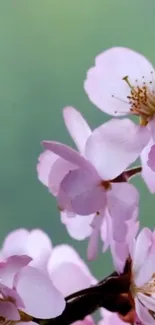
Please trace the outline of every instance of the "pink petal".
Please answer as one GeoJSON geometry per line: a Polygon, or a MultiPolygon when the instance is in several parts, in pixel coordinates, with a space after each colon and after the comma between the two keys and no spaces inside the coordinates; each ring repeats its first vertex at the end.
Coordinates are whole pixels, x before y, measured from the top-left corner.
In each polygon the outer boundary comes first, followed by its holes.
{"type": "Polygon", "coordinates": [[[29,264],[29,263],[32,259],[28,256],[24,255],[19,256],[15,255],[14,256],[8,257],[6,261],[2,262],[0,262],[0,278],[3,284],[11,288],[14,284],[14,278],[17,272],[22,268],[29,264]]]}
{"type": "Polygon", "coordinates": [[[22,307],[24,307],[24,304],[21,298],[18,294],[15,289],[11,289],[1,283],[0,284],[0,292],[2,296],[5,301],[8,300],[9,302],[9,300],[13,302],[16,306],[17,308],[22,307]]]}
{"type": "Polygon", "coordinates": [[[99,127],[95,130],[89,138],[86,144],[86,149],[85,153],[87,158],[94,166],[98,172],[101,178],[105,180],[111,180],[115,178],[119,175],[132,163],[136,160],[142,151],[149,141],[150,135],[147,128],[134,124],[131,120],[127,119],[112,119],[99,127]]]}
{"type": "Polygon", "coordinates": [[[25,252],[34,259],[32,261],[30,264],[32,267],[32,265],[38,267],[45,268],[47,261],[52,251],[52,244],[50,239],[46,233],[39,229],[35,229],[31,231],[30,230],[28,238],[25,244],[25,252]]]}
{"type": "Polygon", "coordinates": [[[124,238],[124,234],[127,229],[127,225],[124,225],[126,221],[132,218],[134,211],[137,210],[139,201],[139,195],[136,189],[133,185],[126,183],[112,183],[112,189],[108,191],[107,190],[108,204],[109,212],[112,218],[113,218],[113,222],[114,234],[115,234],[114,239],[118,241],[122,241],[122,235],[124,238]]]}
{"type": "Polygon", "coordinates": [[[90,237],[88,245],[87,254],[88,260],[93,260],[97,257],[99,242],[100,231],[102,223],[104,216],[104,212],[103,210],[100,214],[95,216],[93,221],[92,224],[92,233],[90,237]]]}
{"type": "Polygon", "coordinates": [[[2,249],[1,253],[4,258],[8,257],[12,255],[21,255],[26,253],[25,250],[25,244],[29,235],[29,231],[21,228],[11,232],[8,234],[3,243],[2,249]],[[24,244],[21,244],[22,243],[24,244]]]}
{"type": "Polygon", "coordinates": [[[48,186],[50,191],[53,195],[57,196],[59,191],[60,185],[61,182],[66,175],[72,170],[76,169],[77,167],[71,163],[59,157],[53,165],[49,174],[48,182],[48,186]]]}
{"type": "Polygon", "coordinates": [[[152,171],[155,172],[155,143],[151,148],[151,149],[148,155],[148,160],[147,165],[148,163],[149,169],[150,167],[152,171]]]}
{"type": "Polygon", "coordinates": [[[49,150],[56,154],[62,158],[78,167],[83,168],[90,168],[91,171],[92,167],[90,163],[76,151],[68,146],[60,143],[59,142],[49,141],[43,141],[42,144],[43,145],[45,149],[49,150]]]}
{"type": "MultiPolygon", "coordinates": [[[[105,191],[103,187],[99,186],[100,181],[99,177],[96,177],[96,173],[90,172],[89,170],[83,169],[79,169],[69,173],[64,179],[61,184],[62,191],[67,194],[67,195],[70,199],[72,208],[74,212],[80,215],[86,215],[94,213],[99,210],[105,207],[106,202],[106,198],[105,191]]],[[[61,195],[59,198],[60,202],[60,206],[65,209],[66,209],[66,207],[62,205],[61,195]]],[[[68,206],[68,201],[67,204],[68,206]]]]}
{"type": "Polygon", "coordinates": [[[111,218],[109,214],[108,209],[106,209],[104,218],[103,219],[101,227],[100,231],[101,229],[100,235],[101,233],[101,238],[104,244],[103,247],[103,252],[105,252],[108,248],[110,244],[111,236],[111,231],[112,223],[111,218]]]}
{"type": "Polygon", "coordinates": [[[62,212],[61,215],[61,220],[65,225],[70,236],[75,239],[80,240],[82,240],[88,237],[89,237],[92,232],[92,229],[91,224],[94,217],[94,214],[89,215],[84,217],[84,216],[79,215],[75,215],[75,217],[71,218],[66,212],[62,212]]]}
{"type": "Polygon", "coordinates": [[[1,299],[0,304],[0,316],[4,318],[6,319],[4,320],[11,321],[18,321],[20,320],[20,316],[16,306],[11,302],[7,301],[2,301],[1,299]]]}
{"type": "Polygon", "coordinates": [[[130,49],[121,47],[115,47],[105,51],[96,57],[95,66],[88,71],[86,79],[84,85],[85,90],[90,100],[99,108],[103,111],[111,115],[123,115],[129,113],[130,109],[129,101],[127,97],[130,93],[131,89],[123,79],[123,78],[128,75],[130,83],[134,86],[136,84],[136,80],[138,80],[138,85],[141,85],[143,81],[147,82],[152,81],[151,71],[155,71],[154,70],[150,62],[143,56],[139,53],[135,52],[130,49]],[[141,77],[144,76],[144,79],[141,77]]]}
{"type": "Polygon", "coordinates": [[[53,318],[59,316],[63,311],[65,307],[65,303],[64,299],[60,293],[53,285],[51,280],[44,273],[37,269],[29,266],[22,269],[19,273],[17,284],[16,288],[23,300],[25,305],[25,309],[23,311],[30,315],[34,317],[41,318],[53,318]]]}
{"type": "Polygon", "coordinates": [[[73,248],[68,245],[57,245],[53,250],[53,252],[50,259],[49,258],[48,266],[48,270],[51,278],[55,286],[62,292],[64,296],[68,295],[74,292],[75,291],[83,289],[89,286],[95,282],[96,282],[85,263],[82,260],[73,248]]]}
{"type": "Polygon", "coordinates": [[[153,142],[155,142],[155,118],[152,118],[149,122],[147,126],[152,138],[153,142]]]}
{"type": "Polygon", "coordinates": [[[147,309],[154,311],[155,309],[155,298],[150,296],[148,296],[142,293],[138,292],[138,298],[147,309]]]}
{"type": "Polygon", "coordinates": [[[17,308],[22,307],[24,307],[24,304],[21,298],[18,293],[17,293],[15,289],[11,289],[4,285],[5,284],[0,283],[0,292],[2,296],[5,301],[8,300],[9,302],[9,300],[14,303],[14,306],[15,304],[17,308]]]}
{"type": "Polygon", "coordinates": [[[118,273],[122,273],[124,269],[125,262],[129,255],[129,251],[131,244],[133,241],[135,237],[138,230],[139,224],[136,219],[137,219],[138,215],[138,209],[134,211],[132,216],[130,220],[124,221],[124,225],[121,218],[118,218],[120,220],[120,224],[118,223],[117,218],[112,218],[111,217],[107,215],[106,218],[109,221],[111,221],[111,223],[109,222],[108,234],[109,238],[109,243],[111,250],[113,261],[115,268],[118,273]],[[116,224],[115,222],[116,219],[116,224]],[[118,242],[117,240],[118,237],[118,242]]]}
{"type": "Polygon", "coordinates": [[[152,244],[152,234],[149,228],[143,228],[137,237],[134,247],[133,254],[131,257],[133,261],[133,268],[135,273],[139,272],[138,271],[141,267],[146,259],[148,255],[148,253],[152,244]]]}
{"type": "Polygon", "coordinates": [[[77,147],[79,151],[84,155],[85,145],[88,138],[91,134],[91,130],[83,117],[80,113],[79,111],[72,107],[66,107],[63,112],[64,120],[67,128],[77,147]]]}
{"type": "Polygon", "coordinates": [[[148,155],[150,151],[153,144],[154,144],[152,140],[150,140],[150,141],[146,147],[143,150],[141,154],[142,171],[141,175],[142,175],[143,178],[151,193],[155,193],[155,174],[148,165],[147,163],[148,161],[148,155]]]}
{"type": "Polygon", "coordinates": [[[92,317],[90,316],[85,317],[83,320],[81,320],[77,321],[71,324],[74,325],[95,325],[95,323],[92,317]]]}
{"type": "Polygon", "coordinates": [[[39,161],[37,165],[37,168],[38,178],[44,185],[48,187],[48,182],[49,174],[53,165],[56,161],[58,158],[58,156],[50,151],[49,150],[45,150],[39,157],[38,159],[39,161]]]}
{"type": "MultiPolygon", "coordinates": [[[[155,272],[155,244],[152,244],[152,245],[147,255],[145,260],[143,260],[143,263],[141,267],[135,275],[135,282],[138,287],[139,287],[143,285],[150,280],[155,272]]],[[[144,243],[143,244],[144,246],[144,243]]]]}
{"type": "Polygon", "coordinates": [[[151,316],[149,312],[141,303],[137,298],[135,298],[135,302],[136,312],[139,318],[142,323],[142,324],[149,325],[154,325],[154,321],[155,322],[153,317],[151,316]]]}

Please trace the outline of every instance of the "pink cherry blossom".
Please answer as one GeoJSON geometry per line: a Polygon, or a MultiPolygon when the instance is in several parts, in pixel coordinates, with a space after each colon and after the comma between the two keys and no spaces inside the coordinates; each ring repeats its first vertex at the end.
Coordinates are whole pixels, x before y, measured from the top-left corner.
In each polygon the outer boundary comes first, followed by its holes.
{"type": "Polygon", "coordinates": [[[30,321],[32,320],[32,316],[39,318],[50,318],[55,317],[61,314],[65,307],[65,303],[64,299],[62,295],[54,286],[48,276],[44,274],[41,270],[35,268],[29,265],[31,258],[25,255],[15,255],[7,258],[7,259],[0,262],[0,277],[1,281],[0,286],[1,299],[0,304],[0,316],[4,317],[5,321],[25,321],[24,314],[21,313],[22,311],[27,314],[27,320],[30,321]]]}
{"type": "Polygon", "coordinates": [[[47,263],[52,251],[52,244],[50,239],[46,233],[39,229],[34,229],[30,231],[26,229],[18,229],[8,234],[3,243],[2,248],[0,252],[0,257],[2,258],[6,258],[12,255],[26,255],[31,256],[32,260],[29,265],[34,266],[43,270],[45,270],[47,263]]]}
{"type": "MultiPolygon", "coordinates": [[[[90,100],[99,108],[106,113],[115,116],[119,116],[129,114],[139,116],[141,125],[149,131],[149,142],[141,153],[142,171],[142,175],[148,187],[152,193],[155,193],[155,152],[151,149],[155,142],[155,71],[151,63],[143,55],[127,48],[115,47],[105,51],[96,57],[94,66],[88,71],[84,86],[86,92],[90,100]]],[[[139,142],[139,136],[135,135],[135,142],[139,142]]],[[[118,146],[120,149],[120,145],[118,142],[118,146]]]]}
{"type": "Polygon", "coordinates": [[[86,265],[75,250],[69,245],[60,245],[53,247],[49,238],[46,233],[38,229],[34,229],[30,231],[23,229],[19,229],[10,233],[5,239],[2,248],[1,253],[1,257],[8,257],[13,255],[11,254],[19,253],[20,256],[17,258],[20,258],[21,254],[28,252],[31,257],[29,262],[29,266],[33,266],[40,269],[45,272],[44,273],[48,274],[52,282],[57,289],[65,296],[74,292],[85,288],[90,286],[95,283],[96,283],[96,279],[94,278],[86,265]],[[67,281],[69,275],[70,281],[67,281]],[[46,257],[48,252],[48,258],[46,257]],[[43,255],[44,249],[45,251],[43,255]]]}
{"type": "Polygon", "coordinates": [[[138,235],[136,240],[130,240],[129,246],[131,261],[130,287],[130,295],[132,295],[135,307],[135,310],[139,319],[143,324],[147,325],[151,324],[153,325],[155,321],[154,319],[155,301],[155,281],[154,277],[155,271],[155,236],[154,232],[151,232],[148,228],[144,228],[138,235]]]}
{"type": "MultiPolygon", "coordinates": [[[[83,239],[91,235],[88,250],[88,258],[91,259],[95,258],[97,251],[98,237],[107,206],[112,217],[116,225],[116,219],[120,224],[120,235],[117,233],[117,238],[123,233],[125,239],[126,234],[126,228],[124,221],[131,218],[138,204],[138,196],[134,187],[126,183],[113,183],[108,180],[113,179],[123,172],[128,165],[135,160],[143,148],[146,144],[147,136],[147,130],[143,131],[141,126],[137,126],[131,121],[127,119],[122,124],[122,120],[112,120],[106,123],[92,132],[83,118],[80,113],[70,107],[64,108],[64,119],[67,127],[77,146],[80,150],[80,153],[60,143],[49,141],[44,142],[45,153],[41,155],[37,169],[39,178],[49,189],[57,197],[60,210],[63,210],[62,215],[62,221],[66,226],[70,234],[77,239],[83,239]],[[141,135],[141,140],[138,144],[134,142],[135,133],[141,135]],[[116,152],[114,144],[119,142],[122,149],[116,152]],[[130,133],[131,137],[124,137],[124,133],[130,133]],[[132,149],[126,151],[126,147],[132,149]],[[51,167],[50,164],[50,154],[51,156],[51,167]],[[81,215],[86,215],[83,219],[81,215]]],[[[114,230],[119,227],[113,227],[114,230]]]]}

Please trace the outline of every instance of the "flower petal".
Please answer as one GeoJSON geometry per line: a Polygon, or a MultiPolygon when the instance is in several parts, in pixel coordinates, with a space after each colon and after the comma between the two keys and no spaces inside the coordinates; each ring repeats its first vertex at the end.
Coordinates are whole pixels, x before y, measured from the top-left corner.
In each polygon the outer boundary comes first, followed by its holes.
{"type": "Polygon", "coordinates": [[[94,260],[97,256],[99,243],[99,239],[101,227],[104,216],[104,211],[102,211],[94,217],[94,219],[92,223],[92,233],[90,237],[88,245],[87,254],[88,260],[94,260]]]}
{"type": "Polygon", "coordinates": [[[155,118],[152,118],[149,122],[147,126],[152,138],[153,142],[155,142],[155,118]]]}
{"type": "Polygon", "coordinates": [[[131,219],[133,215],[135,210],[137,211],[139,201],[139,197],[138,193],[136,189],[132,184],[124,183],[112,183],[112,189],[108,191],[107,192],[108,204],[109,212],[111,216],[113,219],[113,233],[114,239],[118,241],[122,241],[122,236],[125,237],[125,233],[127,230],[127,225],[124,223],[128,220],[131,219]]]}
{"type": "MultiPolygon", "coordinates": [[[[142,286],[151,279],[152,276],[155,272],[155,242],[153,245],[152,243],[150,250],[149,250],[145,260],[143,260],[143,263],[135,276],[135,282],[138,287],[142,286]]],[[[144,243],[143,244],[144,246],[144,243]]]]}
{"type": "Polygon", "coordinates": [[[112,119],[94,130],[92,134],[89,138],[86,144],[86,149],[85,153],[87,158],[94,166],[98,172],[101,178],[105,180],[111,180],[115,178],[121,174],[128,166],[136,160],[144,148],[147,144],[149,140],[150,136],[149,132],[146,127],[141,126],[134,124],[131,120],[127,119],[112,119]]]}
{"type": "Polygon", "coordinates": [[[151,193],[155,193],[155,174],[152,170],[148,165],[148,155],[150,151],[153,144],[154,144],[152,140],[153,139],[151,139],[148,144],[143,150],[141,154],[142,171],[141,174],[143,178],[151,193]]]}
{"type": "Polygon", "coordinates": [[[76,169],[77,167],[73,164],[59,157],[53,165],[49,174],[48,182],[48,186],[51,193],[56,196],[58,194],[60,186],[60,184],[63,179],[69,172],[70,171],[76,169]]]}
{"type": "MultiPolygon", "coordinates": [[[[61,184],[61,188],[63,192],[67,194],[67,195],[70,199],[72,208],[74,212],[80,215],[88,215],[94,213],[99,210],[105,207],[106,201],[106,194],[105,189],[101,186],[100,185],[100,180],[98,176],[95,175],[97,174],[89,171],[90,170],[82,169],[77,169],[79,170],[72,171],[65,177],[61,184]]],[[[59,196],[58,201],[60,204],[61,208],[65,209],[66,207],[61,205],[63,204],[62,203],[61,196],[59,196]]],[[[67,205],[68,207],[68,203],[66,199],[67,205]]]]}
{"type": "Polygon", "coordinates": [[[63,111],[63,115],[66,126],[78,149],[81,153],[82,154],[84,154],[85,146],[86,142],[88,138],[91,134],[91,130],[83,117],[80,113],[79,111],[72,107],[65,107],[63,111]]]}
{"type": "Polygon", "coordinates": [[[22,268],[29,264],[32,259],[28,256],[24,255],[19,256],[15,255],[14,256],[8,257],[4,262],[0,262],[0,278],[3,284],[11,288],[13,287],[14,283],[14,278],[17,272],[22,268]]]}
{"type": "Polygon", "coordinates": [[[63,311],[65,307],[65,301],[60,293],[53,285],[51,280],[44,273],[37,269],[30,266],[27,266],[20,271],[18,277],[17,285],[16,289],[24,301],[25,307],[23,311],[30,315],[34,317],[41,318],[53,318],[59,316],[63,311]]]}
{"type": "Polygon", "coordinates": [[[18,294],[15,289],[11,289],[1,283],[0,284],[0,292],[3,297],[3,298],[5,301],[8,300],[12,301],[17,308],[22,307],[24,307],[24,304],[21,298],[18,294]]]}
{"type": "Polygon", "coordinates": [[[48,263],[48,268],[49,274],[55,286],[62,292],[64,296],[66,296],[74,292],[75,291],[83,289],[89,286],[95,282],[96,282],[94,278],[91,274],[88,268],[73,248],[68,245],[59,245],[54,248],[48,263]]]}
{"type": "Polygon", "coordinates": [[[29,231],[21,228],[11,232],[8,234],[3,243],[1,254],[2,257],[6,258],[12,255],[22,255],[26,253],[25,250],[25,244],[29,235],[29,231]],[[22,245],[20,244],[23,243],[22,245]]]}
{"type": "Polygon", "coordinates": [[[48,180],[51,169],[53,165],[56,161],[58,158],[58,156],[52,152],[48,150],[46,150],[39,156],[38,161],[39,161],[37,165],[37,170],[38,178],[44,185],[48,187],[48,180]]]}
{"type": "Polygon", "coordinates": [[[78,167],[83,168],[88,168],[92,169],[92,167],[90,163],[75,150],[68,146],[54,141],[43,141],[42,144],[44,148],[51,151],[59,156],[64,159],[78,167]]]}
{"type": "Polygon", "coordinates": [[[141,86],[144,76],[146,82],[152,80],[151,71],[155,71],[154,70],[151,63],[142,55],[130,49],[121,47],[115,47],[105,51],[96,57],[95,66],[88,71],[86,79],[84,85],[85,90],[90,100],[99,108],[103,111],[109,114],[114,115],[123,115],[129,113],[130,109],[129,101],[127,97],[130,93],[131,89],[128,85],[123,79],[127,75],[132,86],[136,84],[137,79],[141,86]]]}
{"type": "Polygon", "coordinates": [[[147,163],[149,167],[150,167],[153,172],[155,172],[155,143],[151,148],[151,149],[148,155],[148,162],[147,163]]]}
{"type": "Polygon", "coordinates": [[[91,224],[94,217],[94,214],[89,215],[84,217],[85,216],[77,215],[76,213],[75,217],[71,218],[66,212],[62,212],[61,215],[61,219],[62,223],[64,223],[70,236],[75,239],[80,240],[82,240],[88,237],[89,237],[92,232],[92,229],[91,224]]]}
{"type": "Polygon", "coordinates": [[[40,229],[35,229],[31,231],[30,230],[28,238],[25,244],[25,252],[34,259],[32,261],[30,264],[32,267],[32,265],[40,268],[45,268],[47,261],[52,251],[52,244],[50,239],[47,234],[40,229]]]}
{"type": "Polygon", "coordinates": [[[18,321],[20,320],[20,316],[16,306],[11,302],[7,301],[0,301],[0,315],[2,318],[3,316],[5,320],[10,321],[18,321]]]}
{"type": "Polygon", "coordinates": [[[144,294],[140,292],[138,292],[138,298],[147,309],[154,311],[155,309],[155,298],[144,294]]]}
{"type": "Polygon", "coordinates": [[[154,325],[154,321],[155,322],[153,317],[151,316],[149,312],[141,303],[136,297],[135,300],[135,304],[136,312],[139,318],[142,323],[142,324],[149,325],[154,325]]]}
{"type": "Polygon", "coordinates": [[[134,247],[133,254],[131,257],[133,261],[133,269],[135,273],[137,273],[143,264],[146,259],[147,259],[148,253],[152,244],[152,234],[149,228],[143,228],[137,237],[134,247]]]}

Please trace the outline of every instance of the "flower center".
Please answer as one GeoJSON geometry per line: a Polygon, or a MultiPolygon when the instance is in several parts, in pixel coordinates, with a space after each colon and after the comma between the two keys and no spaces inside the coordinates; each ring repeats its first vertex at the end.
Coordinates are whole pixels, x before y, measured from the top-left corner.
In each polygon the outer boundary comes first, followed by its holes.
{"type": "Polygon", "coordinates": [[[103,180],[100,182],[100,186],[104,188],[106,190],[107,190],[111,189],[111,185],[110,181],[105,181],[103,180]]]}
{"type": "Polygon", "coordinates": [[[140,287],[135,287],[135,291],[138,292],[142,293],[148,296],[151,296],[155,294],[155,275],[154,273],[150,281],[146,283],[146,284],[139,288],[140,287]]]}
{"type": "MultiPolygon", "coordinates": [[[[135,81],[136,85],[134,86],[131,84],[128,76],[126,76],[122,79],[126,82],[130,89],[130,93],[127,97],[129,103],[131,107],[130,110],[133,115],[136,115],[140,117],[140,124],[143,125],[147,125],[147,124],[151,118],[152,119],[155,114],[155,92],[153,88],[153,81],[151,81],[147,82],[143,81],[140,87],[138,84],[138,80],[135,81]]],[[[151,76],[153,73],[153,71],[151,71],[151,76]]],[[[141,78],[144,79],[144,76],[141,78]]]]}

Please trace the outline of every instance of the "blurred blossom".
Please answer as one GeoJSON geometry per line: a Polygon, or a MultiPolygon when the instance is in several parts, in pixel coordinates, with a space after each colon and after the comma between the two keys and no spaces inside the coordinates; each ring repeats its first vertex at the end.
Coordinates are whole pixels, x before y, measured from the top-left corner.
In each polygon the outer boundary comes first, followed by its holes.
{"type": "Polygon", "coordinates": [[[62,295],[54,286],[48,276],[47,276],[40,270],[28,265],[30,264],[31,258],[25,255],[13,255],[4,260],[0,261],[0,277],[1,281],[0,286],[0,292],[1,296],[0,303],[0,315],[3,319],[4,323],[8,321],[17,321],[28,322],[32,320],[32,317],[43,318],[52,318],[57,316],[61,314],[65,307],[65,301],[62,295]]]}
{"type": "Polygon", "coordinates": [[[12,232],[5,238],[0,254],[1,257],[8,257],[17,254],[21,255],[29,253],[30,259],[29,265],[41,270],[45,275],[49,277],[56,288],[65,296],[66,296],[74,292],[88,287],[96,283],[96,279],[92,275],[87,266],[77,253],[71,246],[63,244],[53,247],[50,239],[47,234],[39,229],[36,229],[29,231],[25,229],[19,229],[12,232]],[[70,281],[67,281],[69,277],[70,281]]]}
{"type": "MultiPolygon", "coordinates": [[[[155,193],[155,114],[155,71],[151,63],[142,55],[127,48],[115,47],[105,51],[96,57],[95,62],[95,66],[88,71],[84,86],[86,92],[90,100],[103,111],[114,116],[119,116],[129,114],[138,116],[141,129],[141,133],[138,134],[134,133],[135,124],[130,130],[135,138],[135,144],[137,144],[137,150],[140,148],[138,144],[141,140],[142,136],[146,138],[146,145],[143,149],[140,154],[142,166],[142,175],[149,189],[153,193],[155,193]]],[[[124,137],[131,137],[130,133],[126,132],[126,135],[124,132],[124,137]]],[[[120,142],[116,146],[116,150],[120,150],[120,142]]]]}
{"type": "MultiPolygon", "coordinates": [[[[40,155],[37,167],[38,177],[49,189],[51,193],[57,197],[60,209],[62,212],[61,217],[69,232],[75,239],[83,239],[90,236],[88,248],[88,259],[94,259],[97,254],[99,234],[104,223],[107,228],[107,209],[109,214],[111,225],[108,231],[112,231],[111,238],[119,242],[124,242],[127,234],[127,220],[133,218],[138,210],[139,197],[137,192],[133,185],[124,182],[120,183],[112,181],[123,172],[126,167],[130,164],[138,153],[124,154],[115,150],[115,141],[121,141],[124,151],[127,145],[133,149],[134,145],[132,136],[122,143],[122,137],[125,130],[121,120],[113,120],[106,123],[92,132],[84,119],[78,111],[71,107],[66,107],[63,112],[66,125],[80,152],[80,153],[63,144],[50,141],[44,141],[43,144],[46,150],[40,155]]],[[[130,129],[135,124],[126,118],[126,127],[130,129]]],[[[138,144],[140,152],[144,146],[145,140],[138,144]]],[[[141,133],[139,126],[135,126],[135,133],[141,133]]]]}

